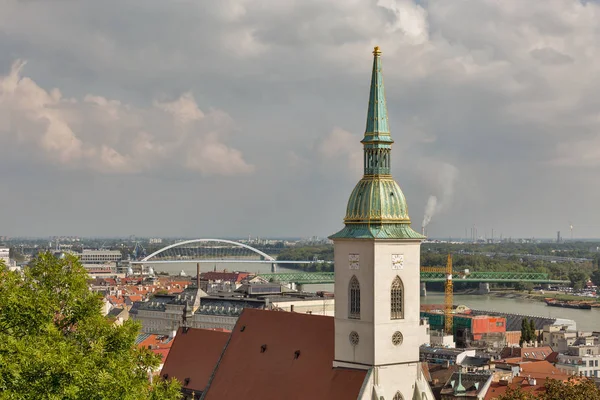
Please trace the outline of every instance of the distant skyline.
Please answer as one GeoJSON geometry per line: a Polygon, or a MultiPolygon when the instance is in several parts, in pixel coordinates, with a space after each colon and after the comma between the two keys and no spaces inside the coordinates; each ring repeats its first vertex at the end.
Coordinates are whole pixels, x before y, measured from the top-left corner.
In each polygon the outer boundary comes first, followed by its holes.
{"type": "Polygon", "coordinates": [[[427,209],[430,213],[429,236],[462,238],[475,224],[481,236],[525,237],[555,238],[558,230],[565,239],[576,238],[600,237],[600,185],[600,121],[598,117],[600,6],[597,1],[553,0],[547,2],[411,0],[344,1],[248,0],[55,2],[4,0],[0,17],[0,96],[0,235],[39,237],[77,235],[87,237],[129,236],[196,237],[326,237],[342,227],[347,199],[362,172],[361,138],[364,133],[373,45],[381,45],[387,100],[393,140],[392,173],[406,196],[414,229],[420,231],[427,209]]]}

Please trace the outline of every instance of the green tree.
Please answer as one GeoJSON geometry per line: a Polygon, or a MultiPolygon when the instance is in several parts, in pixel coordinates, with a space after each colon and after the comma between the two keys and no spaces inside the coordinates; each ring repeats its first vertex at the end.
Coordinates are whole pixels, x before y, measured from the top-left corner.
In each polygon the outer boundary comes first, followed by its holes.
{"type": "Polygon", "coordinates": [[[531,339],[531,327],[527,319],[523,317],[521,325],[521,337],[519,343],[522,346],[524,342],[529,342],[531,339]]]}
{"type": "Polygon", "coordinates": [[[496,400],[586,400],[600,400],[600,389],[596,386],[592,380],[585,378],[571,378],[567,381],[562,381],[551,379],[547,379],[545,384],[546,392],[536,396],[531,392],[524,392],[519,386],[515,389],[509,388],[504,394],[497,397],[496,400]]]}
{"type": "Polygon", "coordinates": [[[498,397],[494,398],[496,400],[536,400],[540,398],[537,397],[532,393],[528,391],[527,392],[522,390],[520,386],[515,388],[508,388],[506,392],[498,397]]]}
{"type": "Polygon", "coordinates": [[[531,292],[532,291],[534,286],[533,283],[529,282],[516,282],[515,285],[515,289],[518,290],[531,292]]]}
{"type": "Polygon", "coordinates": [[[536,331],[535,326],[533,319],[529,320],[527,318],[523,318],[521,325],[521,334],[520,345],[522,346],[524,342],[529,342],[537,339],[536,331]]]}
{"type": "Polygon", "coordinates": [[[588,278],[588,277],[584,272],[580,271],[571,271],[568,275],[570,281],[572,286],[575,290],[579,290],[583,288],[588,278]]]}
{"type": "Polygon", "coordinates": [[[159,365],[160,359],[147,349],[136,348],[134,341],[139,331],[139,325],[129,321],[121,326],[113,326],[101,313],[101,298],[89,290],[87,283],[87,274],[76,258],[71,255],[59,260],[48,252],[37,256],[21,274],[9,271],[0,263],[0,399],[118,399],[135,400],[140,399],[168,400],[180,398],[180,384],[175,381],[165,382],[159,379],[153,384],[148,383],[149,372],[159,365]]]}
{"type": "Polygon", "coordinates": [[[591,279],[595,286],[600,286],[600,270],[595,270],[591,275],[591,279]]]}
{"type": "Polygon", "coordinates": [[[532,341],[537,339],[536,329],[535,327],[535,323],[533,319],[530,319],[529,322],[530,327],[529,328],[530,337],[529,340],[532,341]]]}

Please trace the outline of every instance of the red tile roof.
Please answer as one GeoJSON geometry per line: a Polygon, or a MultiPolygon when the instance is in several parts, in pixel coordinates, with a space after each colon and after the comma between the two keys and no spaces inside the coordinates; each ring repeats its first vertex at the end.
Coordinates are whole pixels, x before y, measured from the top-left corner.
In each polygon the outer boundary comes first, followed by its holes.
{"type": "Polygon", "coordinates": [[[509,387],[512,388],[521,387],[522,391],[533,392],[537,395],[546,391],[545,386],[546,379],[550,378],[563,381],[567,380],[569,376],[563,373],[547,361],[533,361],[531,362],[524,362],[518,363],[521,369],[520,376],[513,378],[512,382],[507,385],[499,382],[493,382],[487,392],[484,400],[491,400],[505,393],[509,387]],[[529,384],[528,378],[534,378],[536,381],[534,386],[529,384]]]}
{"type": "Polygon", "coordinates": [[[224,272],[213,271],[209,272],[200,273],[201,279],[205,279],[211,281],[227,281],[234,282],[238,283],[244,279],[245,279],[251,275],[246,272],[224,272]]]}
{"type": "Polygon", "coordinates": [[[551,347],[547,346],[542,346],[538,347],[506,347],[502,350],[501,355],[502,358],[517,357],[521,357],[525,359],[545,360],[553,351],[551,347]]]}
{"type": "Polygon", "coordinates": [[[179,328],[175,337],[168,356],[161,372],[161,377],[167,374],[169,379],[174,377],[181,382],[186,390],[200,392],[204,390],[216,364],[230,335],[229,333],[211,330],[188,328],[186,332],[183,328],[179,328]],[[189,378],[188,385],[184,384],[187,378],[189,378]]]}
{"type": "Polygon", "coordinates": [[[123,297],[111,296],[106,296],[107,300],[113,305],[117,306],[118,305],[123,305],[124,303],[124,299],[123,297]]]}
{"type": "Polygon", "coordinates": [[[542,377],[551,377],[555,379],[562,380],[566,380],[569,376],[561,371],[550,363],[546,361],[540,361],[536,362],[526,362],[519,364],[522,370],[521,376],[530,376],[535,378],[542,377]]]}
{"type": "Polygon", "coordinates": [[[559,353],[555,351],[548,355],[545,360],[553,364],[554,364],[558,361],[558,357],[559,353]]]}
{"type": "Polygon", "coordinates": [[[165,349],[152,349],[151,351],[161,357],[161,362],[164,363],[169,354],[170,350],[169,348],[165,349]]]}
{"type": "Polygon", "coordinates": [[[287,400],[351,399],[358,397],[367,371],[333,368],[334,350],[334,318],[324,316],[249,309],[245,309],[239,318],[232,333],[231,338],[215,371],[213,379],[205,395],[206,400],[236,399],[287,400]]]}
{"type": "Polygon", "coordinates": [[[173,343],[173,339],[165,335],[153,334],[141,334],[140,338],[146,337],[138,343],[138,346],[153,349],[166,349],[171,348],[173,343]]]}

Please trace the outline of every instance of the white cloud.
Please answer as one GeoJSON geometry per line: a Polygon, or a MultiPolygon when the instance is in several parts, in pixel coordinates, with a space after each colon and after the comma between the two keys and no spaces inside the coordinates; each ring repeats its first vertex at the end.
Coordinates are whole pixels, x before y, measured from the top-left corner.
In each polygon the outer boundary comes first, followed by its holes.
{"type": "MultiPolygon", "coordinates": [[[[223,175],[228,176],[251,173],[254,167],[246,162],[241,151],[228,146],[222,141],[232,126],[232,119],[222,111],[211,109],[206,113],[199,109],[191,93],[186,93],[172,101],[155,102],[154,107],[142,109],[100,96],[88,94],[81,100],[62,98],[59,89],[47,91],[28,78],[22,76],[24,62],[19,61],[14,63],[9,74],[0,78],[0,118],[6,122],[0,126],[0,135],[5,142],[13,142],[19,149],[33,154],[52,163],[75,169],[87,169],[108,173],[135,173],[163,167],[178,167],[200,172],[204,175],[223,175]]],[[[4,146],[2,150],[6,151],[10,147],[4,146]]]]}
{"type": "Polygon", "coordinates": [[[204,117],[204,113],[199,109],[192,94],[188,92],[184,94],[177,100],[170,102],[155,102],[155,106],[172,114],[177,121],[184,124],[190,122],[200,120],[204,117]]]}
{"type": "MultiPolygon", "coordinates": [[[[55,164],[107,172],[154,172],[159,168],[179,168],[205,175],[249,174],[253,169],[246,157],[261,165],[261,173],[246,179],[248,196],[263,204],[268,200],[262,181],[284,192],[293,192],[299,183],[309,182],[317,193],[344,192],[362,172],[361,138],[364,126],[372,46],[381,45],[391,128],[394,141],[393,169],[408,199],[414,222],[431,195],[442,196],[437,179],[445,161],[460,170],[454,202],[436,217],[431,228],[449,230],[467,223],[488,224],[507,234],[529,229],[556,231],[548,215],[571,212],[571,219],[597,218],[592,224],[600,226],[600,219],[578,202],[600,197],[600,190],[588,184],[600,171],[599,75],[600,9],[598,2],[573,0],[524,1],[520,0],[374,0],[244,0],[159,2],[75,2],[68,6],[54,2],[7,0],[0,15],[0,63],[5,69],[16,56],[30,60],[27,71],[34,78],[4,76],[0,114],[1,147],[10,140],[18,151],[55,164]],[[535,205],[535,214],[527,207],[526,198],[554,198],[535,205]],[[162,93],[185,93],[141,107],[162,93]],[[235,117],[235,124],[229,115],[204,105],[217,105],[235,117]],[[348,177],[333,188],[337,176],[348,177]],[[239,125],[244,135],[232,135],[239,125]]],[[[308,203],[298,204],[298,215],[312,215],[308,203]]],[[[339,223],[339,219],[317,221],[314,229],[339,223]]],[[[192,186],[178,189],[192,195],[192,186]]]]}
{"type": "Polygon", "coordinates": [[[317,151],[320,159],[326,169],[332,169],[345,171],[350,175],[355,177],[363,171],[363,152],[360,143],[360,137],[344,130],[336,127],[317,144],[317,151]]]}
{"type": "Polygon", "coordinates": [[[238,150],[230,148],[220,142],[218,136],[212,133],[201,139],[197,139],[191,146],[187,154],[186,165],[189,169],[199,171],[204,175],[221,175],[230,176],[244,174],[253,172],[254,168],[252,165],[248,165],[244,159],[242,153],[238,150]]]}
{"type": "Polygon", "coordinates": [[[388,25],[388,32],[393,33],[397,31],[401,31],[415,43],[422,43],[428,40],[428,33],[427,12],[420,6],[409,0],[378,0],[377,5],[391,11],[394,15],[394,21],[388,25]]]}

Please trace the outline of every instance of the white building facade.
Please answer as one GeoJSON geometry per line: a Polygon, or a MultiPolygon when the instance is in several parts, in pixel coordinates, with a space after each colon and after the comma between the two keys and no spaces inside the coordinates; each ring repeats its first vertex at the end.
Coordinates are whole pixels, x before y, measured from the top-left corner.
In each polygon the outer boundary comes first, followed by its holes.
{"type": "Polygon", "coordinates": [[[390,135],[383,81],[380,49],[375,47],[366,130],[362,141],[364,148],[364,175],[354,189],[348,202],[344,228],[329,238],[334,241],[335,273],[335,367],[371,370],[363,399],[381,398],[390,400],[433,399],[431,391],[423,376],[419,358],[419,345],[428,342],[428,324],[420,318],[420,246],[425,237],[411,229],[405,198],[399,186],[391,176],[391,148],[393,141],[390,135]]]}
{"type": "Polygon", "coordinates": [[[556,365],[557,368],[566,373],[572,375],[590,377],[600,378],[600,346],[596,345],[582,345],[578,346],[570,346],[566,354],[559,354],[556,365]]]}

